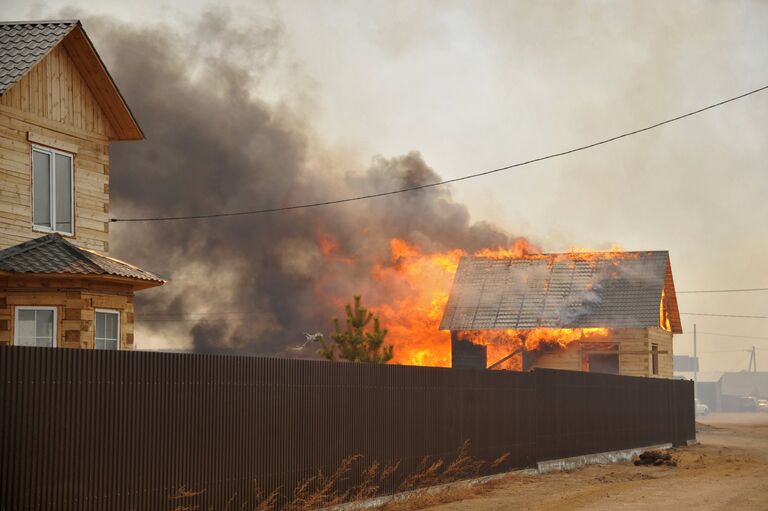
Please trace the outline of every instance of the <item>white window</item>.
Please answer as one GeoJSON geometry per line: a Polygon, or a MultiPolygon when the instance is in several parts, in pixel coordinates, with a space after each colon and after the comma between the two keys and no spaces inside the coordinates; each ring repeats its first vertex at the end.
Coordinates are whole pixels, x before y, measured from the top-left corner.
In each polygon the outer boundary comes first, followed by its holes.
{"type": "Polygon", "coordinates": [[[32,152],[33,184],[33,224],[36,229],[51,232],[58,232],[70,235],[74,233],[73,212],[73,159],[72,155],[47,148],[33,146],[32,152]]]}
{"type": "Polygon", "coordinates": [[[56,336],[56,307],[17,307],[15,319],[15,344],[21,346],[54,347],[56,336]]]}
{"type": "Polygon", "coordinates": [[[118,311],[97,309],[95,315],[96,323],[95,346],[96,349],[116,350],[120,349],[119,332],[120,317],[118,311]]]}

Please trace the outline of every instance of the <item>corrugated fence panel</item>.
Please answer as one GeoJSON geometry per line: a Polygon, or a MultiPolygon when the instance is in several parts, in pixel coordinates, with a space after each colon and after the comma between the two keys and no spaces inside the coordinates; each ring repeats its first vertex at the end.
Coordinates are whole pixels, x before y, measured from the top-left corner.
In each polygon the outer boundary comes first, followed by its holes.
{"type": "Polygon", "coordinates": [[[348,457],[360,455],[337,488],[345,492],[362,482],[365,468],[375,461],[382,466],[398,464],[391,477],[382,482],[376,493],[395,492],[425,459],[453,461],[465,442],[470,456],[487,462],[485,473],[529,466],[538,461],[670,442],[678,445],[695,438],[693,382],[550,370],[519,372],[350,364],[267,358],[137,352],[119,352],[11,347],[0,348],[0,510],[100,510],[251,509],[265,496],[278,491],[280,505],[285,504],[303,481],[316,490],[319,475],[333,474],[348,457]],[[503,456],[505,460],[492,468],[489,464],[503,456]]]}

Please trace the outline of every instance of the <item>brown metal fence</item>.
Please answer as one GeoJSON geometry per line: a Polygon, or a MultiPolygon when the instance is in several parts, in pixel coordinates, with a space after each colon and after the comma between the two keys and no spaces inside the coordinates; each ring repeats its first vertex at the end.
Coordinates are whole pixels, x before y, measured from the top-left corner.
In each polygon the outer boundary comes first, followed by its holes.
{"type": "Polygon", "coordinates": [[[0,347],[0,510],[32,509],[59,510],[253,509],[257,494],[280,490],[282,503],[298,484],[320,471],[331,473],[350,455],[362,455],[340,487],[354,487],[368,462],[401,462],[396,472],[383,483],[379,493],[393,492],[426,455],[450,460],[467,440],[471,456],[488,461],[509,455],[494,471],[530,466],[537,461],[663,443],[680,444],[695,437],[692,382],[548,370],[520,373],[501,371],[366,365],[250,357],[9,347],[0,347]],[[180,488],[198,495],[175,499],[180,488]]]}

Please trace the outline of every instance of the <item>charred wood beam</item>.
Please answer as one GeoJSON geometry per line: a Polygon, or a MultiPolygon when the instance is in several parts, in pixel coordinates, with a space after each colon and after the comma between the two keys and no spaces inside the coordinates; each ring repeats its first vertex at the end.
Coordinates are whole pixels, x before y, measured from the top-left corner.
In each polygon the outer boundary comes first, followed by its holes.
{"type": "Polygon", "coordinates": [[[502,358],[493,364],[489,366],[488,365],[488,369],[493,369],[497,367],[501,364],[524,350],[524,348],[518,348],[508,355],[502,358]]]}

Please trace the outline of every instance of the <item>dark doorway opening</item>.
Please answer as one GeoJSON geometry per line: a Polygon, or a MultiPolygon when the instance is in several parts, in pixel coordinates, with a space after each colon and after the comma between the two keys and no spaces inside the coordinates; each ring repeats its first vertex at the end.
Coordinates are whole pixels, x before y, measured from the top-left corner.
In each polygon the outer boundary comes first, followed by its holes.
{"type": "Polygon", "coordinates": [[[482,345],[477,345],[465,340],[460,340],[455,332],[452,332],[452,341],[451,345],[452,351],[452,367],[457,368],[487,369],[487,347],[482,345]]]}

